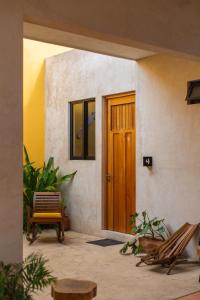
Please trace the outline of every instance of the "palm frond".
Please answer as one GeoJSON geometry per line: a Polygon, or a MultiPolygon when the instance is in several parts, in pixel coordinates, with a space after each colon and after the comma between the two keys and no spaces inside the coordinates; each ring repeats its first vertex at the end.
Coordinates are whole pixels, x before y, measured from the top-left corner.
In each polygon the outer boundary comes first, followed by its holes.
{"type": "Polygon", "coordinates": [[[9,264],[5,264],[1,262],[0,265],[0,300],[29,300],[33,299],[32,294],[39,290],[41,290],[51,284],[55,281],[55,277],[51,275],[51,273],[46,266],[48,260],[43,257],[42,255],[33,253],[26,258],[23,263],[9,264]]]}
{"type": "Polygon", "coordinates": [[[46,263],[49,261],[42,256],[43,255],[37,254],[31,254],[24,260],[23,267],[23,283],[26,288],[27,289],[31,292],[34,292],[38,290],[41,290],[49,285],[54,282],[56,278],[52,276],[50,271],[46,268],[46,263]]]}

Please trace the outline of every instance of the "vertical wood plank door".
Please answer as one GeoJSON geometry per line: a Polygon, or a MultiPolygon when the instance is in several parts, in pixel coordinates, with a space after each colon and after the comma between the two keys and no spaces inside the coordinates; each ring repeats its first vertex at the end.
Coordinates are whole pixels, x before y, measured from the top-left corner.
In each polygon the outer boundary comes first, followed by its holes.
{"type": "Polygon", "coordinates": [[[135,95],[132,93],[123,94],[114,96],[106,97],[107,103],[107,146],[106,179],[106,229],[126,233],[130,232],[129,219],[130,215],[135,212],[135,183],[136,179],[135,154],[135,138],[136,134],[135,121],[135,95]]]}

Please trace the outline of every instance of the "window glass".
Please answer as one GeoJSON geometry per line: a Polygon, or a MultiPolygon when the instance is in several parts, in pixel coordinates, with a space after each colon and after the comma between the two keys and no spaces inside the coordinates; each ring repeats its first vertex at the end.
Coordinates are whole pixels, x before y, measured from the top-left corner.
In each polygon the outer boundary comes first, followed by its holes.
{"type": "Polygon", "coordinates": [[[83,128],[83,103],[75,103],[77,104],[73,104],[73,156],[76,157],[82,157],[83,155],[83,144],[84,140],[83,133],[84,135],[83,128]]]}
{"type": "Polygon", "coordinates": [[[193,86],[193,87],[190,97],[193,98],[200,98],[200,85],[195,84],[197,85],[193,86]]]}
{"type": "Polygon", "coordinates": [[[94,157],[95,155],[95,101],[90,101],[92,102],[88,102],[88,156],[90,157],[94,157]]]}
{"type": "Polygon", "coordinates": [[[87,99],[89,100],[75,101],[70,103],[71,110],[70,111],[71,113],[70,118],[71,122],[70,137],[70,155],[71,159],[95,159],[95,99],[87,99]]]}

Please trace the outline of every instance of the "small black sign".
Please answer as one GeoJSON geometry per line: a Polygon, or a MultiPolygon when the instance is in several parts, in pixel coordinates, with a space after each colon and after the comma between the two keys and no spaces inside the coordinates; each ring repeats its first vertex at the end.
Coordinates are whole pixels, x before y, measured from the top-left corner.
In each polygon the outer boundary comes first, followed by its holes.
{"type": "Polygon", "coordinates": [[[153,161],[152,157],[148,156],[144,156],[146,157],[143,157],[143,166],[150,167],[152,167],[152,161],[153,161]]]}

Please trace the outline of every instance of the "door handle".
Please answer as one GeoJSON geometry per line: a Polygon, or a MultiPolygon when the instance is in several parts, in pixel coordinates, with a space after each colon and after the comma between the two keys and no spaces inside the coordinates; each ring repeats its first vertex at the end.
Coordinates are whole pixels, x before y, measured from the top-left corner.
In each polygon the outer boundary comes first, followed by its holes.
{"type": "Polygon", "coordinates": [[[112,176],[110,175],[112,174],[106,174],[106,179],[107,181],[111,181],[112,176]]]}

